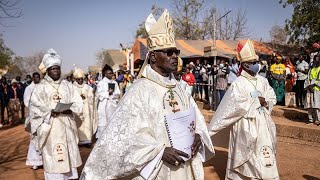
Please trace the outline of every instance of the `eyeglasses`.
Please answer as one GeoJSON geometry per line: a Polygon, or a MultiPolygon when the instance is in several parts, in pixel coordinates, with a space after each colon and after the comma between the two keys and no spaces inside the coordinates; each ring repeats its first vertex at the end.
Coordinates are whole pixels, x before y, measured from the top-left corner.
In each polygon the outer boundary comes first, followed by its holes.
{"type": "Polygon", "coordinates": [[[175,55],[178,56],[180,55],[180,50],[176,49],[169,49],[165,50],[155,50],[155,52],[161,52],[166,53],[167,56],[172,56],[173,54],[177,54],[175,55]]]}

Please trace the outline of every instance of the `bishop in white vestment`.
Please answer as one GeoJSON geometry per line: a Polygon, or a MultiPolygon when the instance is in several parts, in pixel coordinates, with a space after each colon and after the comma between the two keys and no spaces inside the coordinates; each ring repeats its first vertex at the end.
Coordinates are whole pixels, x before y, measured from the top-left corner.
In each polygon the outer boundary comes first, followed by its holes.
{"type": "Polygon", "coordinates": [[[73,74],[75,80],[73,84],[80,95],[83,101],[82,112],[80,116],[76,116],[76,119],[77,123],[81,126],[78,128],[79,142],[80,140],[79,145],[81,145],[86,144],[91,145],[92,141],[92,137],[96,130],[97,125],[96,124],[97,122],[95,118],[94,111],[94,99],[93,88],[89,86],[90,85],[84,83],[84,73],[81,69],[77,68],[76,68],[73,74]]]}
{"type": "Polygon", "coordinates": [[[102,72],[104,76],[104,78],[100,81],[99,82],[97,86],[97,96],[99,101],[98,104],[98,119],[99,117],[98,124],[98,130],[96,136],[98,139],[105,128],[119,101],[120,95],[120,89],[117,82],[114,80],[112,80],[112,76],[113,72],[112,68],[108,65],[106,64],[103,69],[102,72]]]}
{"type": "Polygon", "coordinates": [[[279,179],[276,160],[276,130],[275,125],[271,118],[271,112],[273,107],[276,103],[276,97],[274,91],[265,78],[257,74],[259,70],[257,54],[256,56],[253,45],[249,39],[244,46],[238,44],[241,64],[243,70],[240,76],[232,83],[221,102],[212,119],[208,127],[210,134],[214,135],[221,130],[229,126],[233,126],[230,132],[229,150],[226,174],[226,179],[279,179]]]}
{"type": "Polygon", "coordinates": [[[214,151],[207,129],[205,121],[192,97],[184,91],[174,77],[173,72],[177,71],[178,60],[177,57],[180,52],[176,47],[174,40],[172,19],[166,9],[156,23],[151,14],[148,19],[153,22],[146,22],[147,30],[149,34],[149,55],[142,68],[140,73],[140,77],[125,94],[119,103],[101,136],[98,140],[87,161],[80,178],[82,180],[130,179],[137,179],[180,180],[204,180],[203,164],[205,151],[209,154],[214,151]],[[194,124],[188,131],[195,132],[195,139],[192,145],[192,157],[188,160],[184,161],[181,157],[187,157],[185,153],[174,148],[171,142],[167,130],[165,116],[172,115],[177,112],[184,112],[195,108],[195,114],[194,124]],[[153,42],[152,35],[157,36],[164,36],[168,38],[165,42],[159,42],[157,44],[153,42]],[[160,28],[162,32],[168,32],[163,35],[159,32],[160,28]],[[151,31],[147,24],[152,26],[151,31]]]}
{"type": "Polygon", "coordinates": [[[29,114],[31,122],[31,133],[37,135],[38,141],[37,147],[41,152],[43,159],[44,172],[46,180],[78,179],[77,169],[82,163],[78,146],[78,132],[74,118],[76,113],[79,115],[82,111],[82,100],[79,94],[75,88],[71,83],[61,79],[61,60],[59,55],[51,48],[44,56],[42,61],[47,70],[47,73],[42,81],[34,88],[29,105],[29,114]],[[61,112],[58,112],[54,110],[58,102],[68,104],[72,103],[72,107],[61,112]]]}
{"type": "MultiPolygon", "coordinates": [[[[33,169],[37,169],[38,167],[43,165],[42,158],[42,157],[39,150],[37,150],[37,138],[35,135],[31,134],[30,135],[30,140],[27,157],[26,164],[26,165],[31,166],[32,166],[33,169]]],[[[30,100],[32,93],[35,87],[40,81],[40,74],[36,72],[32,75],[33,80],[31,84],[28,86],[26,88],[24,92],[24,103],[26,108],[28,109],[30,100]]],[[[27,115],[25,123],[26,130],[29,132],[30,132],[30,119],[29,115],[27,115]]],[[[30,110],[26,111],[28,112],[30,110]]]]}

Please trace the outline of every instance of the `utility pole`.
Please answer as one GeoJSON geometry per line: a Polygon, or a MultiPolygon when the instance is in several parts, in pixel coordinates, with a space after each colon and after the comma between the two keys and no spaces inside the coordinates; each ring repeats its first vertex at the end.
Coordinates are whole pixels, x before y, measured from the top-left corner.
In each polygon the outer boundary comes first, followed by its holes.
{"type": "MultiPolygon", "coordinates": [[[[214,63],[213,74],[217,66],[217,55],[216,38],[216,26],[217,22],[221,20],[223,18],[227,16],[231,11],[230,9],[229,11],[222,16],[218,19],[216,21],[216,12],[214,13],[213,18],[213,43],[212,50],[215,51],[214,59],[214,63]]],[[[214,102],[214,107],[213,105],[214,110],[216,110],[218,106],[217,100],[218,101],[217,95],[217,91],[216,87],[217,83],[217,75],[213,75],[213,82],[214,82],[212,86],[213,90],[213,94],[212,94],[214,102]]]]}

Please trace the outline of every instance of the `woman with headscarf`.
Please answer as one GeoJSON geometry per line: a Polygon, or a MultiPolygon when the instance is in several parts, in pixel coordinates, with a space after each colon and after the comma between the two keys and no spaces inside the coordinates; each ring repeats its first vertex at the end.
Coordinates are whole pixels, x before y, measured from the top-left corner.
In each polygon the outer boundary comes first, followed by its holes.
{"type": "Polygon", "coordinates": [[[274,90],[277,98],[277,102],[278,104],[282,104],[284,103],[285,91],[285,85],[286,69],[285,65],[281,63],[282,59],[283,58],[279,56],[274,58],[275,59],[275,63],[271,65],[270,70],[271,75],[270,76],[270,84],[271,86],[274,90]]]}
{"type": "Polygon", "coordinates": [[[286,57],[284,63],[286,70],[286,79],[285,86],[286,92],[291,92],[292,90],[292,88],[295,82],[295,78],[296,74],[295,72],[295,68],[291,61],[289,57],[286,57]]]}

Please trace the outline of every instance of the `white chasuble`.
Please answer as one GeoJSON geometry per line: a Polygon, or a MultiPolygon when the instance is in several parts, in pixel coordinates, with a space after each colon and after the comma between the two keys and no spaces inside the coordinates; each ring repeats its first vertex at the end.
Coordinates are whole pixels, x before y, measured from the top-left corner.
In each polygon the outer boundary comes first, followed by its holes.
{"type": "Polygon", "coordinates": [[[78,167],[82,164],[78,146],[78,133],[74,116],[76,115],[66,115],[60,114],[55,117],[51,117],[51,112],[59,101],[62,103],[73,103],[70,109],[75,113],[80,114],[82,111],[82,99],[72,84],[64,80],[53,81],[47,74],[44,79],[36,86],[31,97],[29,108],[29,113],[31,124],[31,133],[37,135],[38,141],[37,147],[42,151],[44,171],[47,173],[55,174],[71,172],[72,169],[78,167]]]}
{"type": "MultiPolygon", "coordinates": [[[[39,166],[43,165],[42,161],[42,157],[40,153],[39,149],[37,149],[37,138],[36,136],[31,134],[30,131],[30,120],[29,113],[28,113],[26,117],[25,124],[26,132],[27,130],[30,134],[30,141],[27,156],[26,165],[31,166],[39,166]]],[[[23,100],[28,112],[29,112],[29,106],[31,96],[35,86],[36,86],[33,81],[31,84],[26,87],[24,94],[23,100]]]]}
{"type": "MultiPolygon", "coordinates": [[[[148,64],[143,73],[144,78],[138,79],[125,94],[120,101],[104,131],[98,140],[88,159],[81,175],[80,179],[85,180],[126,179],[143,179],[140,175],[140,171],[161,152],[166,147],[171,147],[166,129],[164,117],[167,114],[185,110],[195,106],[196,112],[196,128],[195,132],[199,134],[203,143],[212,153],[213,147],[207,129],[205,121],[192,97],[188,96],[186,92],[180,87],[175,79],[171,79],[162,76],[156,72],[148,64]]],[[[179,166],[172,166],[165,162],[161,161],[154,169],[149,179],[171,180],[180,179],[189,180],[193,179],[200,180],[204,179],[203,165],[200,156],[199,152],[194,158],[179,166]]],[[[200,149],[205,150],[204,146],[200,149]]]]}
{"type": "Polygon", "coordinates": [[[276,130],[275,125],[271,118],[271,111],[276,101],[276,97],[274,91],[267,81],[267,79],[259,75],[253,77],[244,71],[243,70],[241,76],[236,79],[229,88],[219,106],[208,128],[211,135],[215,134],[219,131],[231,125],[228,160],[226,174],[226,179],[275,179],[279,178],[275,156],[276,152],[276,130]],[[268,108],[261,107],[258,97],[264,97],[268,104],[268,108]]]}
{"type": "Polygon", "coordinates": [[[82,144],[91,143],[91,141],[92,137],[96,130],[95,128],[97,123],[96,117],[94,114],[94,101],[93,88],[86,84],[79,85],[77,82],[74,82],[75,89],[77,90],[80,95],[82,99],[83,105],[82,112],[80,116],[76,116],[76,121],[79,127],[78,130],[79,139],[80,143],[78,144],[82,144]]]}
{"type": "Polygon", "coordinates": [[[108,122],[110,117],[113,113],[118,103],[120,96],[120,90],[118,85],[116,81],[112,80],[109,80],[109,79],[105,77],[98,83],[97,88],[97,92],[96,92],[98,99],[98,128],[97,137],[98,139],[100,135],[104,129],[108,122]],[[114,91],[112,95],[109,95],[109,84],[114,84],[114,91]]]}

